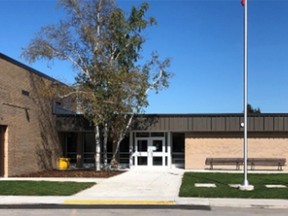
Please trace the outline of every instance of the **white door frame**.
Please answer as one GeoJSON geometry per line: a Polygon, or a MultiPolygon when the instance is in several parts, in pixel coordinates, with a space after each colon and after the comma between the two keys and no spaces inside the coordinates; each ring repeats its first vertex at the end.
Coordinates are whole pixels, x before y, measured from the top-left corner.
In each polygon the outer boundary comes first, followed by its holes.
{"type": "MultiPolygon", "coordinates": [[[[131,141],[130,145],[131,149],[133,149],[132,146],[134,145],[134,152],[132,152],[130,163],[130,167],[170,167],[171,165],[171,151],[169,135],[170,135],[168,132],[167,140],[165,140],[165,137],[135,137],[134,144],[131,141]],[[147,143],[147,147],[143,146],[144,147],[144,151],[139,151],[138,146],[139,148],[138,143],[140,141],[146,141],[147,143]],[[139,157],[145,157],[147,158],[147,162],[143,165],[139,165],[139,157]],[[162,142],[162,146],[158,147],[158,149],[160,148],[160,150],[158,150],[157,151],[157,146],[155,146],[157,141],[161,141],[162,142]],[[156,162],[157,164],[156,158],[163,158],[159,160],[160,164],[161,165],[153,164],[156,162]]],[[[132,132],[131,135],[133,135],[132,132]]]]}

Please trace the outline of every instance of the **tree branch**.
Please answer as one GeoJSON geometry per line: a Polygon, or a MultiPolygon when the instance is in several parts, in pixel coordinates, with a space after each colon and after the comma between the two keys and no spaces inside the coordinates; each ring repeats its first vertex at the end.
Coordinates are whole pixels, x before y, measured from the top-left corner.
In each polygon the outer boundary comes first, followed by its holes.
{"type": "Polygon", "coordinates": [[[63,95],[57,94],[58,97],[62,99],[69,97],[74,94],[90,94],[90,92],[78,91],[74,91],[76,92],[71,92],[67,94],[63,95]]]}
{"type": "Polygon", "coordinates": [[[163,76],[163,71],[164,70],[160,69],[158,77],[153,83],[149,85],[149,86],[146,90],[145,95],[147,95],[151,89],[155,88],[156,85],[159,81],[160,83],[160,81],[163,76]]]}

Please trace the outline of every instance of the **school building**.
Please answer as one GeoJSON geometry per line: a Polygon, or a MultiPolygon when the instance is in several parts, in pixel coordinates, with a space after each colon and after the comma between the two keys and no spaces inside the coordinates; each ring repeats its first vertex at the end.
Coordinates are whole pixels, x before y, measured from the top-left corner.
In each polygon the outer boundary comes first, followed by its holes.
{"type": "MultiPolygon", "coordinates": [[[[0,53],[0,177],[7,177],[49,169],[57,169],[60,156],[70,158],[71,166],[89,168],[94,167],[95,140],[94,127],[80,114],[70,109],[71,107],[64,102],[45,94],[42,87],[50,83],[64,84],[28,66],[0,53]]],[[[118,156],[119,167],[132,169],[143,168],[166,168],[177,167],[189,170],[200,170],[212,168],[204,162],[209,158],[243,158],[243,129],[240,125],[243,121],[243,114],[229,113],[227,114],[149,114],[136,116],[134,120],[147,119],[146,123],[134,126],[121,144],[118,156]]],[[[288,159],[288,113],[264,113],[260,114],[248,115],[248,158],[277,159],[288,159]]],[[[261,164],[254,169],[277,170],[277,165],[265,166],[261,164]]],[[[111,143],[108,147],[108,159],[111,159],[114,147],[111,143]]],[[[230,164],[224,164],[218,167],[224,169],[236,169],[230,164]]],[[[282,166],[283,170],[288,170],[286,166],[282,166]]]]}

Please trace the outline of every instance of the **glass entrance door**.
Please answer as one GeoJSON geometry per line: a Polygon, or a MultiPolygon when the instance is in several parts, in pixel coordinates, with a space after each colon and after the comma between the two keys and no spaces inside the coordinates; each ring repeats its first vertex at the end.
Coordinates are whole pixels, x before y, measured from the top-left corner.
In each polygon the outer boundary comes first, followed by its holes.
{"type": "Polygon", "coordinates": [[[144,138],[140,139],[137,139],[136,144],[136,150],[135,154],[136,164],[139,166],[148,166],[148,155],[149,157],[148,150],[148,144],[149,140],[144,138]]]}
{"type": "Polygon", "coordinates": [[[134,154],[135,158],[135,165],[138,166],[149,166],[147,167],[154,166],[167,166],[167,157],[165,149],[165,139],[163,138],[155,138],[149,137],[151,138],[138,138],[136,139],[135,152],[134,154]]]}

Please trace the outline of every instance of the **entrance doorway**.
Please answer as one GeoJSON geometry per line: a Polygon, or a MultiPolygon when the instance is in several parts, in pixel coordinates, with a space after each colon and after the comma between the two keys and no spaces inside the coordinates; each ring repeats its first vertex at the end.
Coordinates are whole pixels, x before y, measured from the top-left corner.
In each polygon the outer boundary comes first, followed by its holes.
{"type": "Polygon", "coordinates": [[[137,137],[137,133],[135,138],[133,147],[134,151],[132,156],[133,158],[133,165],[136,167],[166,167],[170,166],[171,162],[171,154],[169,142],[168,143],[167,137],[164,133],[159,133],[155,134],[151,133],[149,136],[143,137],[137,137]],[[157,136],[152,136],[154,135],[158,135],[159,136],[157,136]],[[164,136],[160,136],[159,135],[162,135],[164,136]]]}

